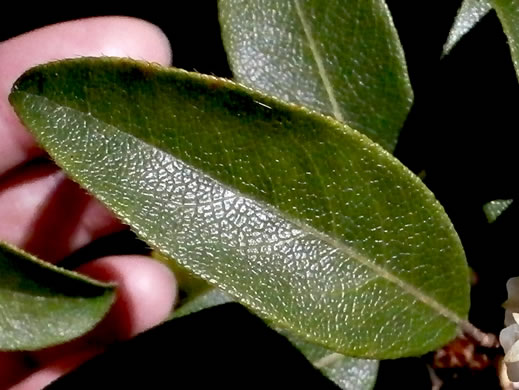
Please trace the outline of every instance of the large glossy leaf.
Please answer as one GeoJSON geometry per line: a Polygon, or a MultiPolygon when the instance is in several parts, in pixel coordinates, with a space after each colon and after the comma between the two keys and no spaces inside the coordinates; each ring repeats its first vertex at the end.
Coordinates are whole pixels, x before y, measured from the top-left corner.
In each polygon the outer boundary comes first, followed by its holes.
{"type": "Polygon", "coordinates": [[[519,3],[514,0],[490,0],[494,9],[495,9],[503,27],[504,31],[507,36],[516,73],[519,78],[519,3]]]}
{"type": "MultiPolygon", "coordinates": [[[[359,359],[342,355],[312,344],[305,342],[298,338],[289,335],[287,332],[281,331],[289,340],[292,344],[300,350],[306,357],[311,362],[326,376],[344,390],[368,390],[373,388],[377,376],[378,366],[378,361],[374,360],[359,359]]],[[[207,308],[234,301],[231,297],[221,290],[210,286],[199,293],[188,299],[175,310],[174,318],[178,318],[207,308]]]]}
{"type": "Polygon", "coordinates": [[[0,243],[0,350],[34,350],[65,342],[81,335],[94,327],[103,317],[110,307],[115,297],[113,285],[98,282],[76,273],[62,269],[39,260],[24,252],[5,243],[0,243]]]}
{"type": "Polygon", "coordinates": [[[449,33],[448,38],[444,46],[443,51],[444,55],[448,54],[461,38],[477,24],[492,8],[490,0],[464,0],[459,10],[454,23],[449,33]]]}
{"type": "Polygon", "coordinates": [[[279,328],[289,329],[292,334],[340,353],[379,358],[419,354],[435,348],[453,338],[468,312],[468,271],[461,244],[445,212],[422,182],[387,152],[361,134],[332,119],[277,100],[222,79],[126,60],[100,59],[80,59],[45,65],[27,72],[17,83],[9,98],[21,118],[51,155],[71,176],[110,207],[150,245],[229,294],[279,328]]]}
{"type": "Polygon", "coordinates": [[[383,0],[292,0],[288,1],[268,0],[253,1],[241,0],[219,0],[219,8],[223,39],[230,63],[236,80],[257,89],[291,102],[297,103],[331,115],[367,135],[390,151],[394,149],[400,131],[412,103],[412,93],[403,52],[387,6],[383,0]]]}

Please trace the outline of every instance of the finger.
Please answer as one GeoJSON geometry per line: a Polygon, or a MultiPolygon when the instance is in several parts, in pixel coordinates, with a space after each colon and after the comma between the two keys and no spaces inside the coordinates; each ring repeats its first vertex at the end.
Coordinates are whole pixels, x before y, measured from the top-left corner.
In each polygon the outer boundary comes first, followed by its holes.
{"type": "Polygon", "coordinates": [[[26,377],[9,388],[9,390],[40,390],[60,377],[64,375],[101,352],[103,352],[98,348],[88,348],[90,349],[80,351],[57,360],[49,364],[44,368],[37,371],[26,377]]]}
{"type": "Polygon", "coordinates": [[[28,367],[26,359],[24,354],[19,352],[0,352],[0,389],[7,389],[9,385],[13,384],[20,378],[24,377],[30,373],[30,367],[28,367]]]}
{"type": "Polygon", "coordinates": [[[165,265],[153,259],[138,255],[130,256],[109,256],[81,266],[79,271],[98,280],[107,281],[116,281],[118,285],[117,289],[118,297],[108,316],[93,335],[99,340],[111,341],[115,339],[124,340],[153,327],[165,320],[171,312],[177,297],[177,285],[173,274],[165,265]]]}
{"type": "Polygon", "coordinates": [[[91,332],[83,337],[68,344],[32,353],[32,358],[41,365],[45,365],[63,356],[78,350],[87,349],[94,345],[103,346],[114,342],[128,339],[164,321],[171,312],[177,297],[177,285],[174,277],[170,270],[163,264],[144,256],[113,256],[102,258],[82,266],[78,270],[98,280],[109,281],[115,281],[117,285],[117,299],[106,318],[91,332]]]}
{"type": "Polygon", "coordinates": [[[0,378],[4,377],[0,384],[0,388],[6,388],[8,384],[18,382],[11,390],[29,390],[40,389],[102,351],[107,344],[129,338],[163,322],[170,314],[177,296],[177,286],[174,276],[166,266],[147,257],[136,256],[113,256],[102,258],[81,267],[80,271],[99,280],[114,281],[118,284],[117,299],[106,318],[93,331],[79,339],[66,344],[30,354],[30,361],[39,366],[32,374],[27,375],[29,370],[25,362],[29,359],[21,354],[0,354],[0,378]],[[7,368],[14,371],[9,372],[7,368]]]}
{"type": "Polygon", "coordinates": [[[16,171],[15,175],[0,180],[0,239],[14,244],[47,261],[56,262],[75,250],[106,234],[122,229],[123,225],[107,210],[77,185],[66,178],[63,172],[49,162],[24,167],[16,171]]]}
{"type": "Polygon", "coordinates": [[[84,55],[99,55],[104,54],[135,57],[165,64],[170,63],[171,53],[167,39],[158,28],[141,20],[119,17],[103,17],[64,23],[44,28],[7,41],[0,44],[0,147],[0,173],[10,170],[10,176],[0,183],[0,238],[21,246],[47,260],[57,260],[102,235],[115,231],[122,227],[99,204],[85,197],[84,193],[69,183],[55,171],[49,170],[48,177],[33,167],[21,169],[27,180],[20,180],[13,168],[40,153],[29,135],[20,125],[7,102],[7,95],[13,80],[27,68],[35,64],[60,58],[84,55]],[[67,216],[59,220],[56,215],[67,216]]]}
{"type": "Polygon", "coordinates": [[[168,65],[171,60],[170,46],[164,34],[155,26],[141,20],[124,17],[99,17],[63,23],[43,28],[0,43],[0,137],[1,141],[0,146],[0,175],[41,153],[30,136],[21,126],[7,100],[12,84],[23,72],[32,66],[46,62],[70,57],[106,55],[130,57],[168,65]]]}

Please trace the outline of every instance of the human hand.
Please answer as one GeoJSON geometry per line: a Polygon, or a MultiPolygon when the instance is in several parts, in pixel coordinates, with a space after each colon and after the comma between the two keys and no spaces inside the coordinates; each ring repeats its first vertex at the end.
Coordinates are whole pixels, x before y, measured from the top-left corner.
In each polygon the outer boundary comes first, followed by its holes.
{"type": "MultiPolygon", "coordinates": [[[[66,177],[55,165],[41,158],[44,154],[18,120],[8,102],[7,98],[13,82],[27,69],[38,64],[69,57],[104,55],[132,57],[166,65],[170,63],[171,55],[168,40],[160,30],[144,21],[120,17],[102,17],[68,22],[43,28],[0,43],[0,157],[0,239],[16,245],[48,261],[56,262],[99,237],[119,230],[124,227],[102,206],[66,177]]],[[[36,352],[0,353],[0,389],[23,390],[35,390],[41,388],[100,352],[111,342],[129,338],[161,322],[168,316],[176,297],[176,285],[173,275],[164,265],[142,256],[112,256],[99,259],[80,267],[79,271],[101,280],[112,280],[118,283],[118,297],[110,312],[97,328],[85,336],[64,345],[36,352]]]]}

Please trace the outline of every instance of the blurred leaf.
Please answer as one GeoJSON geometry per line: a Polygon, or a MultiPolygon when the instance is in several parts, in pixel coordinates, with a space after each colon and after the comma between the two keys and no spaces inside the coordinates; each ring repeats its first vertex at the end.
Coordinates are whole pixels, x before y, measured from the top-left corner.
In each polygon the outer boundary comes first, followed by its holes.
{"type": "Polygon", "coordinates": [[[35,350],[65,342],[77,337],[92,329],[105,315],[115,298],[113,285],[101,283],[74,272],[62,269],[42,261],[8,244],[0,242],[0,350],[8,351],[17,350],[35,350]]]}
{"type": "MultiPolygon", "coordinates": [[[[305,342],[295,337],[291,336],[286,331],[281,331],[282,334],[287,337],[290,342],[304,354],[307,359],[327,377],[335,383],[342,389],[349,390],[368,390],[373,388],[377,376],[378,368],[378,362],[375,360],[368,360],[349,357],[342,355],[312,344],[305,342]]],[[[230,302],[234,299],[221,290],[209,286],[199,294],[188,300],[174,311],[174,318],[178,318],[210,307],[230,302]]]]}
{"type": "Polygon", "coordinates": [[[462,246],[442,207],[421,181],[386,151],[363,135],[330,118],[266,96],[223,79],[128,60],[103,58],[62,61],[34,68],[19,79],[10,98],[19,116],[59,165],[130,225],[149,245],[237,299],[276,327],[282,328],[310,342],[344,354],[372,358],[386,358],[421,354],[449,342],[466,319],[469,303],[469,276],[462,246]]]}
{"type": "Polygon", "coordinates": [[[504,31],[507,36],[516,73],[519,77],[519,3],[515,0],[491,0],[491,4],[496,11],[503,27],[504,31]]]}
{"type": "Polygon", "coordinates": [[[483,210],[486,216],[489,223],[493,223],[512,203],[513,199],[502,200],[501,198],[497,200],[491,201],[487,203],[483,206],[483,210]]]}
{"type": "Polygon", "coordinates": [[[458,12],[443,49],[443,55],[448,54],[461,38],[477,24],[492,8],[490,0],[464,0],[458,12]]]}
{"type": "Polygon", "coordinates": [[[309,361],[327,377],[335,383],[342,389],[349,390],[368,390],[374,387],[378,371],[378,361],[372,360],[354,358],[342,355],[291,336],[285,332],[281,332],[289,339],[289,341],[303,353],[309,361]]]}
{"type": "Polygon", "coordinates": [[[394,148],[400,131],[409,111],[413,97],[402,48],[389,11],[383,0],[298,0],[288,1],[266,0],[257,1],[237,0],[219,0],[219,9],[223,40],[235,79],[240,82],[271,95],[333,116],[367,135],[391,152],[394,148]]]}
{"type": "Polygon", "coordinates": [[[192,296],[187,299],[176,308],[174,312],[173,318],[178,318],[215,306],[235,301],[232,297],[219,289],[208,285],[208,288],[203,290],[198,294],[192,296]]]}

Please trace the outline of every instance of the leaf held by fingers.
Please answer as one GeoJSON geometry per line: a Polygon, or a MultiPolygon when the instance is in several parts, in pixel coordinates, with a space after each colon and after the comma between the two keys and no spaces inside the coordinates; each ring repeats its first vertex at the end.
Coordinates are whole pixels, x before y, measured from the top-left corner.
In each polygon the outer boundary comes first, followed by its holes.
{"type": "Polygon", "coordinates": [[[105,315],[113,303],[115,296],[113,285],[98,282],[77,273],[48,264],[6,243],[0,243],[0,350],[8,351],[19,350],[35,350],[62,343],[80,336],[93,328],[105,315]]]}
{"type": "Polygon", "coordinates": [[[445,212],[424,184],[388,152],[365,136],[335,120],[267,96],[223,79],[122,59],[85,59],[49,63],[26,72],[17,82],[9,98],[19,116],[59,165],[130,225],[151,246],[219,288],[273,324],[309,342],[348,355],[375,358],[389,358],[421,354],[441,346],[456,336],[459,325],[465,322],[469,305],[469,274],[462,246],[445,212]]]}

